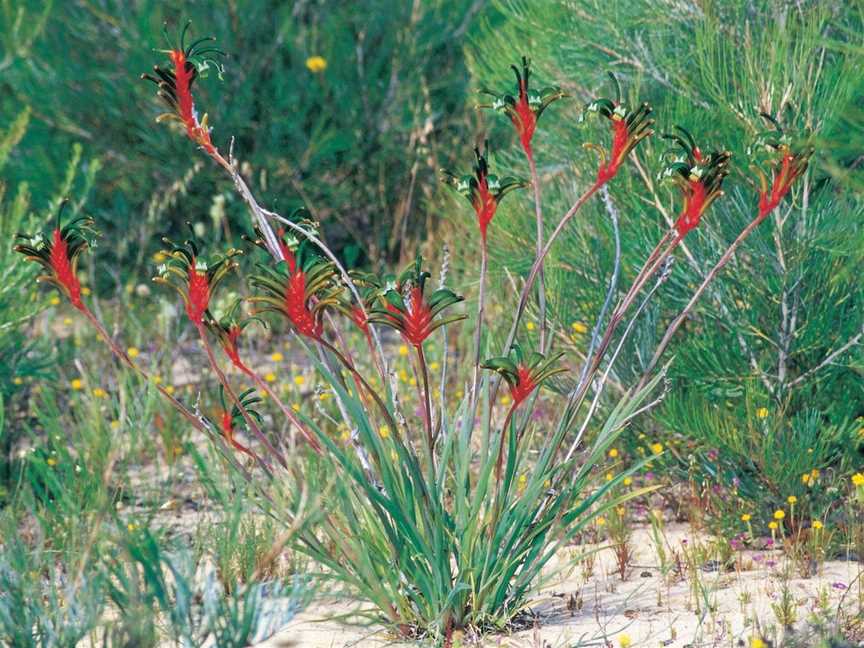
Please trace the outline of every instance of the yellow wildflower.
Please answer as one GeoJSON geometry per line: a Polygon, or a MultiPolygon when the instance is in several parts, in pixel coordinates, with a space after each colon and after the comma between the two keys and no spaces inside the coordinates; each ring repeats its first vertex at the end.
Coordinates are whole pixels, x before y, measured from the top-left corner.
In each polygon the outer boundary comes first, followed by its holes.
{"type": "Polygon", "coordinates": [[[81,289],[81,294],[85,296],[89,296],[92,292],[90,288],[84,285],[81,289]]]}
{"type": "Polygon", "coordinates": [[[533,331],[535,328],[535,323],[528,321],[525,326],[527,331],[533,331]]]}
{"type": "Polygon", "coordinates": [[[92,392],[93,396],[97,398],[104,398],[107,396],[107,392],[102,388],[101,387],[97,387],[92,390],[92,392]]]}
{"type": "Polygon", "coordinates": [[[786,514],[784,513],[786,512],[781,509],[779,509],[775,511],[773,516],[775,520],[780,520],[784,519],[786,514]]]}
{"type": "Polygon", "coordinates": [[[429,368],[431,371],[436,371],[440,369],[440,365],[438,362],[434,361],[430,363],[429,368]]]}
{"type": "Polygon", "coordinates": [[[390,454],[391,461],[395,463],[398,459],[398,454],[396,450],[395,449],[391,449],[390,454]]]}
{"type": "Polygon", "coordinates": [[[299,412],[301,409],[300,405],[296,403],[293,403],[291,407],[294,412],[299,412]]]}
{"type": "Polygon", "coordinates": [[[823,528],[823,524],[818,520],[814,520],[811,525],[814,530],[819,530],[823,528]]]}
{"type": "Polygon", "coordinates": [[[46,461],[48,465],[53,467],[53,466],[57,465],[57,461],[58,460],[53,457],[49,457],[46,461]]]}
{"type": "Polygon", "coordinates": [[[110,423],[110,428],[115,431],[119,429],[120,428],[120,424],[119,420],[112,420],[110,423]]]}
{"type": "Polygon", "coordinates": [[[272,362],[281,362],[285,359],[282,353],[277,351],[271,354],[270,358],[272,362]]]}
{"type": "Polygon", "coordinates": [[[768,523],[768,528],[772,530],[776,530],[778,527],[778,523],[774,521],[772,521],[768,523]]]}
{"type": "Polygon", "coordinates": [[[617,448],[613,448],[609,450],[608,455],[611,458],[616,458],[619,454],[617,448]]]}
{"type": "Polygon", "coordinates": [[[315,74],[321,73],[326,70],[328,64],[326,59],[318,54],[307,58],[306,62],[306,66],[309,71],[315,74]]]}
{"type": "Polygon", "coordinates": [[[791,495],[787,498],[787,502],[791,505],[795,505],[793,504],[797,503],[797,497],[793,495],[791,495]]]}
{"type": "Polygon", "coordinates": [[[165,387],[165,392],[169,395],[173,395],[175,392],[175,388],[173,385],[169,385],[165,387]]]}
{"type": "Polygon", "coordinates": [[[604,517],[600,516],[598,518],[597,516],[595,523],[596,525],[601,527],[605,525],[606,521],[604,517]]]}
{"type": "Polygon", "coordinates": [[[864,474],[860,473],[855,473],[851,479],[853,485],[858,486],[864,486],[864,474]]]}
{"type": "Polygon", "coordinates": [[[19,386],[23,384],[23,379],[19,376],[17,376],[13,378],[13,384],[17,386],[19,386]]]}
{"type": "Polygon", "coordinates": [[[501,404],[506,406],[507,405],[511,402],[511,399],[509,395],[503,395],[500,400],[501,404]]]}
{"type": "Polygon", "coordinates": [[[620,648],[629,648],[632,646],[632,642],[630,638],[627,634],[622,634],[619,638],[619,642],[620,648]]]}
{"type": "Polygon", "coordinates": [[[140,354],[140,350],[136,347],[132,346],[127,349],[127,354],[131,359],[137,358],[140,354]]]}
{"type": "Polygon", "coordinates": [[[761,639],[757,637],[752,637],[750,643],[750,648],[767,648],[765,642],[761,639]]]}
{"type": "Polygon", "coordinates": [[[409,355],[409,350],[407,345],[403,344],[398,347],[398,352],[401,357],[405,357],[409,355]]]}
{"type": "Polygon", "coordinates": [[[662,443],[656,442],[649,447],[651,447],[651,451],[656,455],[658,455],[662,453],[664,449],[662,443]]]}
{"type": "Polygon", "coordinates": [[[60,298],[56,295],[54,295],[49,299],[49,303],[53,306],[58,306],[61,302],[60,298]]]}
{"type": "Polygon", "coordinates": [[[73,322],[72,318],[68,317],[66,317],[65,319],[64,317],[63,324],[66,326],[68,326],[72,324],[73,322]]]}
{"type": "Polygon", "coordinates": [[[746,513],[741,516],[741,521],[745,522],[745,523],[750,521],[752,519],[750,514],[746,513]]]}
{"type": "Polygon", "coordinates": [[[809,484],[811,477],[810,473],[804,473],[801,478],[802,483],[806,484],[804,485],[809,485],[809,484]]]}
{"type": "Polygon", "coordinates": [[[580,322],[572,322],[571,327],[575,333],[580,335],[584,334],[588,331],[588,327],[584,323],[580,322]]]}
{"type": "Polygon", "coordinates": [[[756,414],[757,418],[762,419],[764,419],[768,417],[769,411],[767,408],[763,407],[756,409],[756,414]]]}
{"type": "Polygon", "coordinates": [[[632,483],[632,478],[628,477],[625,477],[623,481],[623,485],[626,486],[630,486],[632,483]]]}
{"type": "Polygon", "coordinates": [[[379,429],[379,434],[383,440],[389,437],[390,431],[388,426],[384,425],[382,425],[379,429]]]}
{"type": "Polygon", "coordinates": [[[303,375],[298,375],[293,378],[294,385],[301,386],[305,383],[305,379],[303,375]]]}
{"type": "Polygon", "coordinates": [[[76,378],[71,381],[70,385],[73,390],[79,390],[83,389],[83,382],[80,378],[76,378]]]}

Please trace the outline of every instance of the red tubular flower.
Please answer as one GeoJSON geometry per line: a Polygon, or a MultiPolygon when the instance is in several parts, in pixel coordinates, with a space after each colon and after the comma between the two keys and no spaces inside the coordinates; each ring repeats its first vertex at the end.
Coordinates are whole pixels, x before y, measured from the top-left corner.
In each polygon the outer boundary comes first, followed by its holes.
{"type": "Polygon", "coordinates": [[[776,208],[789,191],[794,181],[804,173],[814,152],[813,146],[795,146],[774,118],[766,113],[760,113],[762,117],[772,124],[775,129],[758,135],[754,148],[767,151],[770,156],[767,162],[771,173],[770,187],[765,174],[758,166],[754,165],[760,184],[760,191],[758,219],[762,220],[776,208]]]}
{"type": "Polygon", "coordinates": [[[527,181],[513,177],[498,178],[498,176],[489,173],[487,156],[488,152],[488,142],[482,154],[476,146],[474,150],[475,155],[474,174],[458,176],[446,170],[442,170],[442,180],[468,199],[475,211],[482,238],[486,239],[487,228],[494,216],[500,201],[506,194],[513,190],[526,187],[530,185],[527,181]]]}
{"type": "Polygon", "coordinates": [[[60,227],[60,218],[67,201],[63,201],[58,211],[57,224],[48,239],[41,232],[33,235],[19,233],[16,238],[26,241],[14,246],[15,251],[23,254],[30,260],[38,263],[44,267],[47,273],[39,276],[37,280],[46,281],[56,285],[66,296],[74,307],[83,312],[86,308],[81,298],[82,290],[77,275],[77,263],[79,255],[91,245],[88,237],[96,234],[92,228],[93,220],[87,217],[79,217],[72,220],[65,227],[60,227]]]}
{"type": "Polygon", "coordinates": [[[550,86],[542,89],[539,93],[530,89],[529,81],[530,73],[530,60],[523,55],[521,72],[515,65],[511,66],[516,76],[517,82],[517,96],[506,94],[501,95],[485,88],[480,91],[494,98],[492,104],[484,104],[479,107],[491,108],[507,115],[515,127],[524,151],[529,157],[532,155],[531,142],[536,129],[537,122],[544,111],[551,103],[568,95],[556,86],[550,86]]]}
{"type": "Polygon", "coordinates": [[[224,353],[236,368],[249,375],[251,371],[240,358],[238,345],[240,337],[247,326],[256,321],[264,325],[263,320],[253,317],[240,320],[238,315],[241,302],[238,298],[231,306],[223,318],[216,320],[208,310],[205,314],[204,324],[216,337],[224,353]]]}
{"type": "Polygon", "coordinates": [[[514,409],[526,399],[550,377],[560,373],[566,372],[566,368],[554,366],[564,356],[563,351],[548,357],[536,352],[531,352],[526,355],[518,344],[514,344],[512,350],[515,360],[508,357],[500,357],[489,359],[481,367],[498,372],[507,381],[510,391],[514,409]]]}
{"type": "Polygon", "coordinates": [[[206,37],[197,40],[186,48],[185,37],[190,25],[188,22],[181,35],[179,48],[168,50],[170,65],[165,67],[154,66],[155,75],[145,74],[141,77],[154,83],[159,87],[157,94],[170,108],[171,112],[160,115],[156,121],[173,120],[179,121],[185,129],[187,136],[194,142],[203,147],[208,154],[213,155],[217,152],[211,141],[206,115],[199,121],[196,112],[192,92],[192,86],[196,78],[211,66],[215,67],[221,75],[222,67],[219,58],[225,54],[209,44],[216,38],[206,37]]]}
{"type": "MultiPolygon", "coordinates": [[[[254,458],[254,453],[246,446],[235,439],[235,432],[237,424],[246,424],[241,408],[236,403],[229,411],[224,398],[224,387],[220,386],[220,398],[222,406],[219,427],[227,443],[237,450],[254,458]]],[[[263,423],[260,414],[251,407],[263,401],[259,398],[254,396],[254,389],[250,388],[239,395],[238,399],[242,407],[250,417],[256,421],[259,425],[263,423]]]]}
{"type": "Polygon", "coordinates": [[[307,248],[300,246],[297,251],[293,272],[288,261],[278,264],[276,269],[265,266],[259,266],[262,273],[251,277],[251,284],[261,289],[263,293],[248,300],[263,305],[256,312],[275,312],[285,317],[296,333],[312,339],[320,339],[323,333],[322,319],[324,310],[329,307],[338,307],[341,290],[337,277],[336,270],[332,263],[310,253],[306,253],[307,248]]]}
{"type": "Polygon", "coordinates": [[[430,274],[422,269],[422,257],[418,255],[414,263],[400,275],[398,279],[391,278],[379,283],[382,287],[378,294],[381,300],[381,304],[371,308],[369,322],[398,330],[406,342],[419,349],[430,335],[441,326],[464,319],[466,315],[455,315],[442,318],[436,318],[444,309],[464,299],[446,288],[437,289],[427,300],[425,296],[425,286],[430,274]]]}
{"type": "Polygon", "coordinates": [[[680,238],[699,225],[702,216],[714,200],[722,195],[721,185],[729,172],[730,152],[711,151],[706,157],[697,146],[690,133],[680,126],[675,126],[681,134],[664,134],[663,138],[673,140],[680,148],[674,150],[675,156],[672,161],[661,173],[660,179],[674,183],[681,191],[683,199],[683,205],[675,224],[675,228],[680,238]]]}
{"type": "MultiPolygon", "coordinates": [[[[173,287],[183,299],[186,313],[192,323],[197,327],[202,326],[209,307],[210,300],[214,290],[230,271],[239,266],[232,258],[243,253],[239,250],[231,249],[225,255],[209,265],[200,258],[197,245],[192,240],[187,240],[181,245],[174,244],[167,238],[163,241],[172,248],[161,252],[170,259],[158,268],[159,275],[152,280],[173,287]]],[[[212,318],[208,313],[208,320],[212,318]]]]}
{"type": "MultiPolygon", "coordinates": [[[[644,139],[653,133],[652,127],[655,121],[649,117],[653,109],[646,103],[642,103],[634,110],[630,111],[621,101],[621,89],[616,77],[610,71],[609,76],[613,82],[616,92],[616,99],[598,98],[586,107],[586,112],[594,112],[610,120],[612,129],[612,143],[608,154],[603,148],[591,143],[584,144],[583,146],[596,152],[600,159],[596,181],[597,186],[604,184],[616,176],[621,166],[631,151],[644,139]]],[[[584,120],[584,114],[580,119],[584,120]]]]}

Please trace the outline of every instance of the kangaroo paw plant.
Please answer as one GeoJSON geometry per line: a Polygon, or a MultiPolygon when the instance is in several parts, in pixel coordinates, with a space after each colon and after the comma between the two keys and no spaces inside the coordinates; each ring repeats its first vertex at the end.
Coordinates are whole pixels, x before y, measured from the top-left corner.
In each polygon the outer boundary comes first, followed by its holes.
{"type": "MultiPolygon", "coordinates": [[[[719,197],[732,160],[728,152],[703,153],[683,127],[669,137],[679,148],[660,175],[680,190],[682,206],[676,225],[664,233],[628,289],[619,296],[613,283],[609,298],[617,304],[608,320],[597,321],[597,335],[583,361],[555,348],[555,335],[541,336],[537,349],[515,335],[533,293],[542,316],[547,297],[542,286],[543,259],[584,204],[626,169],[632,152],[654,132],[648,104],[626,105],[616,79],[615,99],[596,99],[584,108],[611,124],[610,147],[585,144],[600,156],[596,174],[544,242],[540,184],[532,141],[545,108],[568,95],[556,86],[531,90],[528,58],[516,70],[517,94],[495,95],[491,106],[511,119],[529,164],[530,183],[510,174],[493,175],[487,149],[474,148],[474,172],[465,176],[443,172],[444,182],[470,200],[484,251],[479,268],[479,310],[466,325],[473,327],[473,348],[455,350],[445,331],[467,320],[462,297],[445,285],[435,286],[421,256],[398,276],[348,272],[304,212],[284,217],[259,205],[230,156],[221,155],[206,116],[198,119],[192,85],[209,66],[219,68],[221,54],[206,38],[182,45],[168,53],[169,61],[147,76],[171,111],[160,119],[179,123],[186,136],[231,179],[251,215],[250,253],[261,247],[249,283],[250,297],[218,312],[220,288],[239,276],[240,250],[205,257],[201,242],[168,242],[155,281],[176,289],[219,384],[219,416],[206,418],[160,389],[191,425],[214,441],[233,467],[266,492],[272,481],[297,478],[296,461],[323,468],[330,479],[316,524],[302,529],[296,546],[321,566],[322,575],[342,584],[365,603],[361,612],[401,635],[451,645],[456,632],[482,632],[516,627],[558,550],[589,528],[595,518],[647,490],[617,488],[637,466],[604,479],[599,468],[617,436],[632,420],[658,402],[663,371],[653,372],[601,414],[584,404],[590,387],[600,391],[635,319],[671,271],[666,261],[719,197]],[[503,347],[490,353],[483,304],[488,242],[494,244],[495,232],[488,228],[504,195],[532,185],[538,234],[536,258],[512,304],[512,321],[503,347]],[[310,414],[286,405],[255,369],[245,339],[249,324],[257,321],[292,334],[305,351],[334,408],[310,414]],[[400,393],[397,366],[404,370],[417,393],[400,393]],[[263,396],[277,405],[272,416],[254,411],[263,396]],[[564,390],[561,375],[574,369],[581,378],[564,390]],[[284,438],[297,432],[306,442],[295,445],[284,438]],[[540,410],[538,402],[549,400],[556,405],[540,410]],[[502,379],[510,392],[498,397],[502,379]],[[433,346],[440,362],[428,362],[433,346]],[[456,397],[462,383],[471,387],[456,397]]],[[[87,308],[76,277],[76,262],[94,235],[89,218],[77,218],[45,235],[26,236],[15,249],[46,268],[44,279],[58,285],[73,306],[85,314],[121,362],[147,376],[87,308]]],[[[768,164],[771,181],[760,171],[759,220],[778,205],[805,167],[812,150],[794,148],[778,129],[759,138],[776,156],[768,164]]],[[[269,512],[290,520],[292,503],[269,512]]]]}

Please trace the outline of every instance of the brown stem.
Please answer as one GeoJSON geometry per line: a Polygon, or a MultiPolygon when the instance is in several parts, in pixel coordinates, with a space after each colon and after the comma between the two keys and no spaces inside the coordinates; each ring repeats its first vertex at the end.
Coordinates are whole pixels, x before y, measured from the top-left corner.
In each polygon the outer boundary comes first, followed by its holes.
{"type": "Polygon", "coordinates": [[[254,434],[274,457],[279,461],[280,465],[287,469],[287,462],[281,452],[275,448],[260,429],[255,421],[243,405],[231,386],[230,383],[219,365],[207,338],[206,331],[203,325],[195,324],[206,353],[211,367],[216,374],[220,382],[224,387],[233,403],[237,406],[246,423],[254,434]]]}
{"type": "Polygon", "coordinates": [[[533,188],[534,196],[536,227],[536,258],[540,260],[538,275],[538,299],[540,332],[539,337],[539,345],[541,352],[545,352],[546,324],[546,310],[545,275],[543,261],[543,236],[544,232],[539,178],[532,150],[529,145],[525,152],[528,160],[533,188]]]}
{"type": "Polygon", "coordinates": [[[646,369],[636,389],[640,389],[647,381],[648,377],[656,366],[675,334],[692,310],[698,300],[712,281],[734,255],[740,245],[765,218],[758,217],[749,223],[727,249],[696,290],[687,304],[667,328],[646,369]]]}
{"type": "MultiPolygon", "coordinates": [[[[423,407],[425,428],[430,459],[430,464],[434,470],[434,453],[435,439],[433,435],[431,411],[431,398],[429,389],[428,370],[422,345],[417,345],[416,348],[420,373],[422,378],[422,393],[419,394],[423,407]]],[[[418,391],[420,389],[418,384],[418,391]]]]}
{"type": "Polygon", "coordinates": [[[481,264],[480,269],[477,320],[474,337],[474,342],[475,350],[471,392],[469,411],[469,415],[473,417],[476,404],[477,391],[479,388],[479,381],[481,356],[482,331],[484,322],[485,300],[485,287],[488,264],[488,248],[485,234],[481,242],[481,264]]]}
{"type": "Polygon", "coordinates": [[[298,429],[303,437],[317,454],[320,454],[322,449],[316,438],[309,432],[291,409],[286,406],[268,384],[256,373],[242,364],[239,368],[257,384],[276,404],[282,412],[285,417],[298,429]]]}
{"type": "Polygon", "coordinates": [[[316,339],[319,343],[336,356],[336,357],[361,383],[363,387],[372,397],[381,411],[395,438],[399,433],[398,426],[392,415],[387,408],[385,404],[375,390],[369,384],[350,361],[335,347],[322,337],[316,339]]]}

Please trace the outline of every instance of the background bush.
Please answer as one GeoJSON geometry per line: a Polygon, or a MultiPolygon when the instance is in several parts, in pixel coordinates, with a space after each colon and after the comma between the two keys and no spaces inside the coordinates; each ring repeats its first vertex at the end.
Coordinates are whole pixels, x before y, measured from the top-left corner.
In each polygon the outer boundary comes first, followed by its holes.
{"type": "MultiPolygon", "coordinates": [[[[560,178],[555,189],[544,193],[544,212],[548,231],[596,174],[596,157],[580,147],[585,142],[608,143],[605,129],[579,126],[577,115],[586,101],[597,95],[615,96],[605,72],[613,71],[621,81],[628,102],[647,101],[655,108],[658,135],[678,123],[694,134],[702,150],[732,150],[734,170],[726,183],[727,195],[712,206],[695,236],[688,237],[661,297],[648,310],[623,363],[614,370],[614,382],[625,388],[638,379],[663,331],[722,252],[755,213],[758,196],[747,148],[766,126],[759,112],[777,115],[791,132],[813,131],[818,152],[802,185],[749,239],[705,295],[678,336],[676,358],[671,368],[672,394],[642,431],[685,439],[665,468],[698,481],[701,487],[732,489],[751,505],[767,511],[791,494],[810,494],[813,515],[821,515],[830,501],[800,481],[806,471],[821,470],[822,487],[844,466],[861,464],[858,416],[864,414],[862,285],[858,277],[864,258],[864,206],[860,194],[860,159],[850,142],[861,142],[861,14],[844,3],[726,2],[689,3],[623,2],[548,2],[540,13],[528,1],[493,1],[470,48],[471,68],[480,85],[513,84],[505,66],[525,51],[536,61],[538,84],[561,83],[576,99],[549,108],[560,114],[544,123],[536,150],[541,175],[560,178]],[[796,473],[776,469],[794,463],[796,473]],[[564,158],[570,165],[549,164],[564,158]]],[[[610,188],[612,201],[595,200],[553,250],[547,268],[554,322],[561,339],[569,338],[577,354],[588,345],[581,324],[591,326],[599,311],[614,258],[613,210],[620,215],[623,286],[639,270],[639,264],[677,215],[678,203],[656,178],[667,143],[656,137],[640,148],[623,177],[610,188]]],[[[491,265],[517,276],[526,272],[533,257],[533,211],[527,195],[502,210],[492,230],[496,258],[491,265]]],[[[509,169],[524,169],[521,158],[498,160],[509,169]]],[[[643,443],[634,435],[631,453],[644,452],[643,443]]],[[[507,275],[492,284],[512,290],[507,275]]]]}

